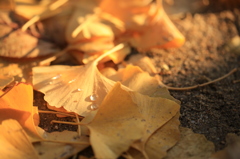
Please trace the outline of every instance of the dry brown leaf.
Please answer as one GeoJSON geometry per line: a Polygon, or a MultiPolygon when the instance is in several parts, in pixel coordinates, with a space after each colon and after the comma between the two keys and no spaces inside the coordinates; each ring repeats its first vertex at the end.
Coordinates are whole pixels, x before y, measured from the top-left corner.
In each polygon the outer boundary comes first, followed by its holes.
{"type": "Polygon", "coordinates": [[[137,66],[138,66],[144,71],[148,72],[150,74],[156,74],[157,72],[157,71],[150,58],[141,54],[135,54],[137,55],[132,55],[129,59],[128,61],[127,59],[127,63],[130,64],[137,66]]]}
{"type": "Polygon", "coordinates": [[[37,108],[32,106],[33,102],[33,90],[31,85],[28,85],[21,83],[14,87],[6,94],[0,98],[0,122],[2,122],[7,119],[13,119],[17,120],[27,133],[30,137],[32,141],[38,141],[42,139],[39,133],[40,129],[36,128],[39,123],[38,109],[37,108]]]}
{"type": "Polygon", "coordinates": [[[240,157],[240,137],[235,134],[231,133],[229,133],[228,135],[227,133],[226,139],[227,143],[227,147],[222,150],[219,151],[213,154],[210,158],[211,159],[239,159],[240,157]]]}
{"type": "Polygon", "coordinates": [[[131,97],[127,92],[122,89],[120,84],[118,82],[111,91],[106,97],[92,122],[86,126],[90,129],[90,141],[94,151],[96,158],[103,159],[109,158],[113,159],[118,157],[122,153],[127,150],[132,143],[142,137],[145,124],[142,120],[143,117],[139,110],[138,106],[133,102],[131,97]]]}
{"type": "Polygon", "coordinates": [[[59,132],[45,133],[45,140],[51,141],[53,142],[47,142],[43,141],[40,143],[36,143],[35,142],[34,147],[38,153],[40,158],[43,159],[48,159],[63,158],[67,158],[71,156],[76,154],[84,149],[89,146],[89,138],[84,136],[79,137],[77,133],[78,132],[66,131],[61,131],[63,132],[59,132]]]}
{"type": "Polygon", "coordinates": [[[67,111],[74,112],[80,115],[85,116],[92,111],[97,109],[100,104],[106,95],[113,86],[115,82],[106,78],[100,73],[96,67],[99,61],[105,56],[122,48],[124,45],[120,44],[94,61],[83,66],[78,66],[74,67],[68,66],[61,66],[41,67],[37,67],[33,68],[33,80],[34,88],[44,93],[45,95],[44,99],[50,104],[48,105],[54,106],[58,108],[62,107],[66,109],[67,111]],[[58,98],[55,98],[57,94],[58,98]],[[61,92],[61,94],[58,93],[61,92]]]}
{"type": "Polygon", "coordinates": [[[41,56],[45,56],[56,53],[58,51],[55,45],[51,44],[51,43],[40,40],[26,33],[19,30],[14,30],[16,31],[13,31],[9,34],[2,38],[1,37],[0,44],[0,56],[11,58],[35,58],[41,56]]]}
{"type": "Polygon", "coordinates": [[[191,129],[180,127],[181,137],[179,141],[173,148],[168,151],[167,156],[163,159],[205,159],[209,158],[214,151],[214,144],[206,139],[204,135],[200,134],[193,133],[191,129]]]}
{"type": "Polygon", "coordinates": [[[9,119],[4,121],[3,121],[0,126],[0,148],[1,158],[6,159],[39,159],[38,155],[28,138],[28,137],[24,130],[21,126],[16,120],[9,119]]]}

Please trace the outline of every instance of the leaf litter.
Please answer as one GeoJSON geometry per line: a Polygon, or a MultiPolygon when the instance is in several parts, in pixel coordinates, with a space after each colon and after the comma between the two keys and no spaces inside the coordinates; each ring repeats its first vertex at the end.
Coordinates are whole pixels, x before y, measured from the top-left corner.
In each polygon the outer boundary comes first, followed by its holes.
{"type": "MultiPolygon", "coordinates": [[[[122,155],[128,158],[172,158],[179,157],[179,151],[186,158],[191,158],[189,152],[193,154],[195,158],[205,158],[213,153],[213,146],[208,140],[203,140],[195,134],[183,128],[179,128],[180,102],[172,97],[161,81],[155,68],[145,56],[133,57],[127,63],[123,61],[133,47],[140,51],[144,52],[154,48],[161,48],[178,47],[182,45],[185,39],[168,18],[161,5],[161,1],[152,2],[148,0],[142,1],[120,1],[96,0],[88,1],[84,0],[78,1],[58,0],[49,4],[42,2],[16,0],[14,10],[10,12],[16,15],[13,21],[7,13],[1,11],[0,23],[2,28],[1,37],[0,55],[10,61],[1,60],[1,76],[0,81],[2,90],[0,100],[1,127],[5,131],[1,132],[1,142],[17,153],[11,153],[4,148],[0,148],[1,154],[15,158],[66,158],[76,154],[90,145],[93,149],[96,158],[117,158],[122,155]],[[35,90],[43,92],[46,100],[50,106],[55,107],[52,112],[71,116],[75,114],[76,122],[55,122],[66,124],[78,125],[78,132],[66,131],[49,133],[38,127],[39,121],[38,108],[32,105],[33,101],[33,90],[31,83],[35,90]],[[78,62],[86,64],[79,66],[70,66],[57,65],[41,67],[41,61],[47,66],[53,60],[73,51],[77,51],[74,55],[78,62]],[[58,44],[67,43],[65,48],[59,52],[54,43],[44,39],[50,30],[46,31],[47,25],[54,32],[52,21],[58,19],[61,23],[60,28],[66,35],[59,34],[60,40],[57,35],[47,36],[58,44]],[[116,64],[122,63],[123,68],[116,70],[112,68],[99,69],[97,65],[111,60],[116,64]],[[13,82],[13,76],[15,81],[22,81],[30,84],[21,83],[11,87],[9,83],[13,82]],[[206,145],[210,148],[208,152],[200,150],[199,145],[206,145]],[[27,68],[26,75],[21,64],[24,60],[27,68]],[[17,72],[7,73],[11,68],[16,68],[17,72]],[[185,140],[188,135],[192,139],[185,140]],[[183,138],[179,136],[188,133],[183,138]],[[24,9],[30,10],[25,14],[24,9]],[[24,25],[17,23],[24,21],[24,25]],[[12,125],[12,128],[8,127],[8,123],[12,125]],[[27,143],[22,147],[22,143],[27,143]]],[[[232,70],[227,76],[237,70],[232,70]]],[[[12,8],[10,3],[7,8],[12,8]]],[[[45,110],[39,110],[42,114],[45,110]]]]}

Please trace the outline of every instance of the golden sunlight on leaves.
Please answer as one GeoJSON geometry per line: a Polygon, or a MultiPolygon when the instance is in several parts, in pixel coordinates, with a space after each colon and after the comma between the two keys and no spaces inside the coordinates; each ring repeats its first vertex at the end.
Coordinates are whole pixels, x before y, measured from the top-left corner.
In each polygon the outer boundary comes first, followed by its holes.
{"type": "MultiPolygon", "coordinates": [[[[90,128],[90,140],[93,147],[95,153],[98,158],[115,158],[125,151],[133,144],[133,146],[140,150],[145,154],[145,145],[151,135],[157,130],[164,125],[165,129],[158,131],[162,136],[173,127],[177,130],[179,124],[178,117],[179,105],[171,100],[160,98],[154,98],[142,95],[136,92],[128,92],[122,89],[120,83],[116,83],[115,87],[109,93],[106,97],[92,122],[86,126],[90,128]],[[169,121],[175,116],[176,116],[173,121],[169,121]],[[101,143],[101,146],[98,145],[101,143]]],[[[173,143],[169,142],[169,148],[173,146],[176,143],[177,139],[172,139],[173,143]]],[[[171,136],[177,137],[175,133],[168,135],[171,136]]],[[[160,136],[153,135],[157,138],[160,136]]],[[[165,151],[167,150],[165,147],[165,151]]],[[[145,155],[146,157],[149,155],[145,155]]]]}
{"type": "Polygon", "coordinates": [[[38,153],[41,159],[45,159],[47,158],[51,159],[56,158],[66,158],[78,153],[78,152],[83,150],[84,149],[89,146],[89,138],[84,136],[79,137],[77,133],[77,132],[68,131],[64,131],[62,132],[58,132],[46,133],[44,134],[45,138],[47,141],[43,141],[40,143],[36,143],[35,142],[34,147],[38,153]]]}
{"type": "MultiPolygon", "coordinates": [[[[37,140],[41,140],[37,126],[39,123],[38,109],[37,108],[32,106],[33,102],[33,90],[31,85],[28,85],[21,83],[14,87],[8,92],[0,98],[0,122],[2,122],[7,119],[13,119],[17,120],[31,138],[31,140],[35,141],[37,140]]],[[[2,91],[1,94],[3,93],[2,91]]]]}
{"type": "MultiPolygon", "coordinates": [[[[175,115],[180,111],[180,106],[175,102],[168,99],[163,98],[159,97],[156,98],[144,96],[140,94],[136,93],[130,93],[134,102],[139,106],[140,111],[143,115],[145,120],[145,129],[144,134],[140,141],[137,142],[133,144],[133,147],[139,150],[143,153],[146,158],[150,158],[152,157],[147,157],[148,155],[145,149],[146,149],[151,145],[150,143],[147,147],[146,144],[147,143],[150,137],[154,139],[153,137],[157,138],[161,136],[164,138],[164,132],[171,132],[168,130],[164,130],[169,127],[169,130],[176,121],[177,125],[174,127],[178,129],[179,121],[179,115],[175,115]],[[159,132],[155,134],[160,134],[158,137],[155,135],[152,136],[152,134],[157,131],[159,132]],[[171,122],[168,122],[175,116],[177,117],[171,122]],[[165,129],[161,130],[161,129],[164,125],[165,129]]],[[[176,139],[168,137],[166,140],[168,139],[173,140],[173,144],[172,142],[166,142],[171,146],[167,146],[167,144],[162,144],[165,146],[156,146],[159,148],[164,147],[164,148],[168,147],[169,148],[173,146],[175,144],[178,139],[176,139]]],[[[176,137],[178,130],[176,130],[176,132],[172,134],[168,136],[172,136],[176,137]]],[[[165,151],[167,150],[166,148],[165,151]]]]}
{"type": "Polygon", "coordinates": [[[8,76],[4,76],[0,74],[0,89],[2,90],[5,86],[9,84],[14,80],[13,77],[8,76]]]}
{"type": "MultiPolygon", "coordinates": [[[[174,87],[168,87],[163,84],[159,75],[164,74],[156,69],[150,58],[139,53],[145,53],[154,49],[163,49],[182,46],[186,38],[177,30],[163,9],[162,0],[56,0],[52,1],[46,0],[3,0],[4,8],[0,10],[0,122],[0,156],[5,159],[48,159],[73,158],[84,159],[82,153],[86,147],[93,148],[94,158],[101,159],[112,159],[123,157],[130,159],[202,159],[209,158],[214,151],[214,145],[206,139],[203,135],[197,134],[186,128],[179,128],[180,102],[171,95],[168,89],[174,87]]],[[[224,153],[237,151],[240,143],[232,141],[224,153]]],[[[234,45],[228,46],[230,50],[236,49],[240,40],[233,38],[234,45]]],[[[169,69],[177,66],[169,63],[169,69]]],[[[159,52],[159,58],[164,57],[159,52]]],[[[150,52],[152,56],[155,52],[150,52]]],[[[157,61],[153,59],[157,66],[157,61]]]]}
{"type": "Polygon", "coordinates": [[[92,122],[86,126],[90,129],[90,141],[93,148],[95,154],[97,158],[117,158],[122,153],[127,150],[134,141],[138,140],[142,137],[145,124],[142,120],[143,117],[139,110],[138,106],[132,100],[131,96],[127,92],[122,89],[118,82],[111,91],[106,97],[92,122]]]}
{"type": "Polygon", "coordinates": [[[45,99],[50,105],[58,108],[62,107],[66,109],[67,111],[74,112],[80,115],[85,116],[90,112],[97,109],[100,105],[106,95],[113,86],[115,82],[106,78],[98,71],[97,66],[99,60],[111,53],[122,48],[124,45],[120,44],[94,61],[83,66],[73,66],[75,67],[67,66],[61,66],[41,67],[37,67],[33,68],[33,84],[35,89],[40,91],[45,94],[45,99]],[[55,96],[58,95],[58,98],[55,96]],[[58,93],[61,92],[61,94],[58,93]]]}
{"type": "Polygon", "coordinates": [[[0,148],[1,158],[8,159],[39,159],[37,152],[35,152],[34,148],[29,140],[27,135],[24,130],[21,126],[16,120],[9,119],[4,121],[3,121],[0,126],[0,148]]]}
{"type": "Polygon", "coordinates": [[[53,44],[39,40],[36,38],[18,30],[16,30],[8,35],[7,37],[3,38],[0,42],[0,52],[1,52],[0,56],[2,56],[12,58],[34,58],[40,56],[44,56],[55,53],[57,50],[54,46],[53,44]]]}

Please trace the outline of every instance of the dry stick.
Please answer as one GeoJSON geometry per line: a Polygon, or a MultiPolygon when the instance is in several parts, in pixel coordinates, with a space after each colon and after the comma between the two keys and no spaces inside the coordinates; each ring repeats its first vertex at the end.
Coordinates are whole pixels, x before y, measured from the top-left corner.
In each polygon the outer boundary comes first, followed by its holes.
{"type": "Polygon", "coordinates": [[[240,81],[240,80],[234,80],[233,83],[239,83],[240,81]]]}
{"type": "Polygon", "coordinates": [[[52,142],[66,144],[75,144],[86,145],[90,145],[90,143],[88,142],[78,142],[64,141],[50,140],[43,140],[43,142],[52,142]]]}
{"type": "MultiPolygon", "coordinates": [[[[81,135],[81,128],[79,124],[78,127],[77,131],[79,138],[81,135]]],[[[76,123],[80,123],[80,121],[78,116],[79,115],[75,113],[76,119],[77,120],[76,123]]]]}
{"type": "Polygon", "coordinates": [[[238,68],[235,68],[228,73],[221,77],[211,81],[201,84],[200,84],[193,86],[180,88],[176,87],[170,87],[163,84],[163,86],[170,90],[189,90],[194,89],[196,88],[205,86],[219,81],[229,76],[238,70],[236,69],[238,68]]]}
{"type": "Polygon", "coordinates": [[[52,120],[51,123],[58,123],[62,124],[75,125],[85,125],[87,124],[79,123],[81,122],[77,123],[73,122],[68,122],[62,121],[52,120]]]}
{"type": "Polygon", "coordinates": [[[68,116],[73,117],[77,117],[74,115],[70,114],[61,112],[49,111],[42,110],[38,110],[39,113],[43,113],[56,114],[68,116]]]}

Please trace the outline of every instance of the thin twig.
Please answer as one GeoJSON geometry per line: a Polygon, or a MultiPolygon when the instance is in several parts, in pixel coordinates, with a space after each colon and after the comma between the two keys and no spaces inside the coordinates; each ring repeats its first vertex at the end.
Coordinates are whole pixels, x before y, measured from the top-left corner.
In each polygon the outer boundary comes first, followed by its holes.
{"type": "Polygon", "coordinates": [[[235,68],[228,73],[221,77],[211,81],[201,84],[195,85],[193,86],[180,88],[176,87],[170,87],[163,84],[163,86],[170,90],[182,90],[180,91],[185,90],[189,90],[205,86],[219,81],[229,76],[238,70],[236,69],[238,68],[235,68]]]}
{"type": "Polygon", "coordinates": [[[86,145],[90,145],[90,143],[88,142],[77,142],[65,141],[51,140],[42,140],[45,142],[52,142],[56,143],[69,144],[75,144],[86,145]]]}
{"type": "MultiPolygon", "coordinates": [[[[77,131],[79,138],[81,135],[81,128],[79,124],[78,127],[77,131]]],[[[78,114],[75,113],[76,119],[76,123],[80,123],[79,117],[78,114]]]]}
{"type": "Polygon", "coordinates": [[[239,83],[240,81],[240,80],[234,80],[233,83],[239,83]]]}
{"type": "Polygon", "coordinates": [[[68,122],[62,121],[52,120],[51,123],[58,123],[62,124],[75,125],[87,125],[80,122],[78,123],[72,122],[68,122]]]}

